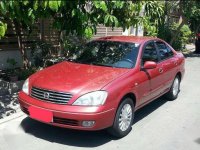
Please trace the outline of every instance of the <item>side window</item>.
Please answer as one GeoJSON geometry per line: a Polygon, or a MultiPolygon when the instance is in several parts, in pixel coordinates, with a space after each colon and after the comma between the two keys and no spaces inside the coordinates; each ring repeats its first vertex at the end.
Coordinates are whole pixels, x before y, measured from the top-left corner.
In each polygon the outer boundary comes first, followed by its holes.
{"type": "Polygon", "coordinates": [[[168,54],[169,56],[173,56],[174,54],[174,53],[171,48],[167,45],[166,46],[168,50],[168,54]]]}
{"type": "Polygon", "coordinates": [[[161,60],[167,59],[168,58],[172,56],[173,56],[173,52],[170,47],[165,44],[165,43],[158,41],[157,40],[156,44],[158,48],[161,60]]]}
{"type": "Polygon", "coordinates": [[[152,42],[150,43],[149,43],[145,46],[142,58],[142,65],[147,61],[153,61],[158,62],[158,56],[156,48],[153,42],[152,42]]]}

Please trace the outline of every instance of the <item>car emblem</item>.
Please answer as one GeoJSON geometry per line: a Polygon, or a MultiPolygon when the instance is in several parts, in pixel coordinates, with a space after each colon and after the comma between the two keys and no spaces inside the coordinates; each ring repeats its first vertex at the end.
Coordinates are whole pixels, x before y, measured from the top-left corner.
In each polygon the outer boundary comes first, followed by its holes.
{"type": "Polygon", "coordinates": [[[44,98],[47,99],[49,99],[49,93],[47,92],[44,93],[44,98]]]}

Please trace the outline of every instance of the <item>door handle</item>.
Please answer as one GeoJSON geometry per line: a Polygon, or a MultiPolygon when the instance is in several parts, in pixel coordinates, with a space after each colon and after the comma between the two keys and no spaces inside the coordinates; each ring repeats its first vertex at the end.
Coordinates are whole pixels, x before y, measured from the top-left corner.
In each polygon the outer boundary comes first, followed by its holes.
{"type": "Polygon", "coordinates": [[[178,64],[178,62],[177,61],[173,61],[173,64],[177,66],[178,64]]]}
{"type": "Polygon", "coordinates": [[[177,67],[178,64],[176,60],[174,63],[177,67]]]}
{"type": "Polygon", "coordinates": [[[163,69],[161,68],[159,68],[159,73],[163,73],[163,69]]]}

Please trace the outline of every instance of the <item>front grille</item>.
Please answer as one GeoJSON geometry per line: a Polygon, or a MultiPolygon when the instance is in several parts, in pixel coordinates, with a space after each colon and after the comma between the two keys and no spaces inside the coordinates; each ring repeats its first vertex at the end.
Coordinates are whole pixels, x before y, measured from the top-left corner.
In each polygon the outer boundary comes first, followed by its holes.
{"type": "Polygon", "coordinates": [[[80,123],[76,120],[61,118],[57,117],[53,117],[53,122],[59,124],[67,125],[74,126],[78,126],[79,124],[80,123]]]}
{"type": "Polygon", "coordinates": [[[44,89],[33,87],[32,87],[31,91],[31,95],[32,97],[40,100],[49,102],[53,103],[62,104],[67,104],[70,99],[72,98],[72,94],[63,92],[59,92],[50,90],[44,89]]]}

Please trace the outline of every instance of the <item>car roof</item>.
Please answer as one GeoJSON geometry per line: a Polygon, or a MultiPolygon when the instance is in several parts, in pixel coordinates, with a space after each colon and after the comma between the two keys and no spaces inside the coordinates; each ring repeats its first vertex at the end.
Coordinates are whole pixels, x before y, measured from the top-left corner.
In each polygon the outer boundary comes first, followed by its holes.
{"type": "Polygon", "coordinates": [[[140,44],[150,40],[154,40],[159,38],[152,37],[140,36],[105,36],[107,37],[102,37],[95,40],[98,41],[112,41],[127,42],[131,42],[140,44]]]}

